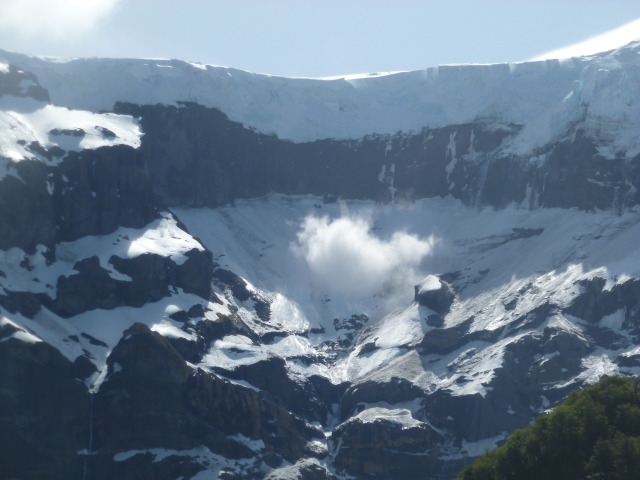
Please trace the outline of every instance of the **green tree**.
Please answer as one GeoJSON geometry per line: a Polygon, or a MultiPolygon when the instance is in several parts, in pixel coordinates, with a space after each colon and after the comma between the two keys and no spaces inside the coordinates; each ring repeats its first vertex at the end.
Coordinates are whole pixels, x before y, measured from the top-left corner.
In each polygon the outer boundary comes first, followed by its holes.
{"type": "Polygon", "coordinates": [[[540,418],[527,428],[514,432],[501,447],[478,458],[475,463],[466,467],[457,479],[466,480],[556,480],[637,480],[640,476],[640,390],[637,379],[619,377],[608,377],[602,379],[598,384],[570,394],[564,403],[549,414],[540,418]]]}

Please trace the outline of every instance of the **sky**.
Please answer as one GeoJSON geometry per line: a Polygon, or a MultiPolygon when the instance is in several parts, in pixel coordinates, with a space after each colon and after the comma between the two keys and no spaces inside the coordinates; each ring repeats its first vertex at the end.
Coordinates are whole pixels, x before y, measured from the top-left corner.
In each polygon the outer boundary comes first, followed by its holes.
{"type": "Polygon", "coordinates": [[[0,48],[14,52],[61,57],[108,57],[175,58],[195,62],[233,67],[253,72],[296,77],[323,77],[360,73],[417,70],[442,64],[516,62],[553,55],[573,55],[608,44],[619,44],[640,36],[640,0],[376,0],[4,0],[0,0],[0,48]],[[607,38],[593,42],[593,37],[616,30],[607,38]]]}

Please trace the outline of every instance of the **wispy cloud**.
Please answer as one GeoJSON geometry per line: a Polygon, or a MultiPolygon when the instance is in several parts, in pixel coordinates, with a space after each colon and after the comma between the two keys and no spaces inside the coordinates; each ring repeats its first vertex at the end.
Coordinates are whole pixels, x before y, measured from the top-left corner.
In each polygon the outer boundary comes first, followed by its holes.
{"type": "Polygon", "coordinates": [[[6,34],[10,34],[25,38],[50,38],[54,39],[77,38],[85,34],[94,28],[100,20],[107,16],[121,0],[0,0],[0,29],[6,34]]]}
{"type": "Polygon", "coordinates": [[[539,55],[530,60],[539,60],[576,57],[590,55],[614,49],[622,46],[634,40],[640,40],[640,18],[620,27],[577,43],[539,55]]]}

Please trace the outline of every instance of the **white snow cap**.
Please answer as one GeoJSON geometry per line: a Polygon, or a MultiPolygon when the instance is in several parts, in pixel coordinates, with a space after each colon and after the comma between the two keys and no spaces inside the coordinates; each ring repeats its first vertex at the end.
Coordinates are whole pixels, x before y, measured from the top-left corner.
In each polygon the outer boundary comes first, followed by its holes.
{"type": "Polygon", "coordinates": [[[232,120],[263,132],[296,142],[306,142],[324,138],[357,139],[369,134],[392,134],[487,120],[492,124],[515,124],[524,126],[512,147],[515,153],[529,152],[536,147],[543,146],[577,122],[584,121],[585,114],[595,122],[594,128],[618,138],[622,136],[637,137],[638,103],[621,102],[602,111],[591,110],[594,104],[610,105],[615,92],[624,92],[638,83],[639,43],[631,44],[617,51],[567,60],[550,60],[522,63],[479,65],[445,65],[418,71],[372,76],[340,78],[332,80],[289,78],[255,74],[224,67],[205,66],[174,60],[84,59],[63,61],[30,57],[0,51],[0,63],[13,65],[36,75],[41,86],[49,92],[53,104],[79,110],[97,111],[113,109],[116,102],[127,102],[143,105],[182,105],[178,102],[193,102],[222,111],[232,120]],[[599,91],[585,89],[590,84],[599,85],[599,91]]]}
{"type": "Polygon", "coordinates": [[[419,293],[438,290],[442,287],[442,283],[440,279],[435,275],[429,275],[426,277],[416,285],[419,293]]]}
{"type": "Polygon", "coordinates": [[[558,49],[541,54],[530,60],[535,61],[550,59],[556,59],[576,57],[592,55],[622,47],[634,41],[640,40],[640,19],[635,20],[613,30],[589,38],[583,41],[558,49]]]}

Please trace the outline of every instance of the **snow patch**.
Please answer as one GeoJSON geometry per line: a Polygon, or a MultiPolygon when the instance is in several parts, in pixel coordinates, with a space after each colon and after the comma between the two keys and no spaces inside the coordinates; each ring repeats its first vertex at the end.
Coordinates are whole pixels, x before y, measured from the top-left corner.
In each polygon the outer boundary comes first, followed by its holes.
{"type": "Polygon", "coordinates": [[[419,293],[425,293],[430,291],[439,290],[442,286],[442,282],[436,275],[430,275],[426,277],[416,285],[419,293]]]}
{"type": "Polygon", "coordinates": [[[364,410],[353,417],[349,421],[356,419],[364,423],[372,423],[381,420],[387,421],[399,424],[404,428],[418,427],[424,424],[413,417],[411,411],[407,409],[391,409],[379,407],[372,407],[364,410]]]}
{"type": "Polygon", "coordinates": [[[95,113],[85,110],[73,110],[64,107],[43,103],[30,98],[21,98],[6,95],[0,98],[0,157],[5,157],[15,161],[36,157],[28,148],[29,143],[36,142],[49,150],[55,147],[61,148],[64,152],[91,149],[107,146],[124,145],[136,148],[140,146],[142,133],[137,120],[130,116],[110,113],[95,113]]]}
{"type": "Polygon", "coordinates": [[[33,293],[43,293],[55,299],[58,277],[72,275],[76,272],[73,267],[78,261],[97,256],[101,268],[107,271],[111,278],[121,281],[132,281],[130,276],[118,272],[110,262],[112,256],[123,258],[133,258],[142,254],[151,253],[170,258],[179,266],[187,260],[186,253],[193,249],[202,251],[204,247],[186,232],[179,228],[175,219],[166,212],[161,218],[152,222],[141,229],[126,228],[122,227],[108,235],[83,237],[75,241],[58,243],[56,247],[56,259],[52,264],[47,261],[48,249],[42,245],[38,245],[34,254],[27,254],[17,246],[6,250],[0,250],[0,263],[6,276],[0,276],[0,288],[12,291],[25,291],[33,293]]]}
{"type": "Polygon", "coordinates": [[[625,320],[625,309],[620,309],[615,312],[609,315],[603,317],[598,324],[603,327],[605,327],[614,330],[621,330],[623,324],[625,320]]]}
{"type": "Polygon", "coordinates": [[[164,213],[161,219],[154,222],[144,229],[141,235],[135,235],[129,244],[127,250],[127,257],[132,258],[147,253],[154,253],[165,257],[169,257],[178,265],[182,265],[187,259],[185,253],[193,249],[204,251],[202,245],[186,232],[178,227],[176,221],[170,213],[164,213]]]}
{"type": "Polygon", "coordinates": [[[462,445],[461,451],[466,453],[466,456],[475,457],[479,456],[487,452],[495,449],[498,445],[501,442],[507,437],[507,433],[503,433],[498,435],[473,442],[468,442],[463,440],[462,445]]]}
{"type": "Polygon", "coordinates": [[[27,343],[34,344],[42,341],[41,339],[26,330],[19,325],[15,323],[8,318],[4,316],[0,316],[0,327],[7,325],[9,325],[17,329],[15,332],[8,336],[4,337],[0,339],[0,343],[7,341],[12,338],[27,343]]]}
{"type": "Polygon", "coordinates": [[[575,378],[587,385],[593,385],[599,381],[604,376],[611,376],[619,374],[618,366],[614,363],[608,355],[604,354],[588,356],[582,360],[582,366],[585,370],[575,378]]]}
{"type": "Polygon", "coordinates": [[[151,330],[156,332],[166,337],[171,338],[180,338],[185,339],[191,341],[197,341],[197,335],[193,333],[187,333],[173,324],[167,319],[164,319],[159,322],[152,325],[151,330]]]}

